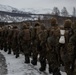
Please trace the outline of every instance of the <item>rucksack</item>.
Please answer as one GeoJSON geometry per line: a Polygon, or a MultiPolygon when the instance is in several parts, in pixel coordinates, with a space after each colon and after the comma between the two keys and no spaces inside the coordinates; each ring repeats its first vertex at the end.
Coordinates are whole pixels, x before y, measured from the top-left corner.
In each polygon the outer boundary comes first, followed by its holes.
{"type": "Polygon", "coordinates": [[[52,46],[56,46],[56,45],[58,42],[60,31],[59,33],[59,28],[57,27],[58,28],[52,27],[49,29],[49,35],[47,39],[47,43],[49,47],[52,46]]]}
{"type": "Polygon", "coordinates": [[[59,43],[63,44],[68,43],[70,38],[72,35],[71,28],[67,29],[65,29],[61,30],[60,28],[60,36],[59,43]]]}
{"type": "Polygon", "coordinates": [[[30,33],[30,30],[28,29],[24,29],[23,32],[24,36],[23,34],[23,40],[26,40],[24,41],[29,40],[31,39],[30,33]]]}
{"type": "Polygon", "coordinates": [[[64,44],[65,42],[65,30],[60,30],[60,36],[59,43],[64,44]]]}
{"type": "Polygon", "coordinates": [[[48,35],[47,30],[42,30],[38,35],[39,40],[42,41],[46,41],[48,35]]]}
{"type": "Polygon", "coordinates": [[[18,29],[14,29],[13,32],[13,38],[16,38],[19,32],[19,30],[18,29]]]}

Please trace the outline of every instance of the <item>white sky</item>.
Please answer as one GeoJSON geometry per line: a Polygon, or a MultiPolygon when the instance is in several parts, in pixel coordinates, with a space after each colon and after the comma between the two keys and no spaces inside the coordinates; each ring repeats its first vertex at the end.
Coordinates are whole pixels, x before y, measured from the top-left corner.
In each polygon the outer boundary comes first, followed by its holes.
{"type": "Polygon", "coordinates": [[[73,7],[76,7],[76,0],[0,0],[0,4],[7,5],[9,5],[20,9],[23,8],[36,8],[34,9],[39,8],[51,8],[51,9],[56,6],[61,10],[64,6],[66,7],[69,12],[71,12],[73,9],[73,7]]]}

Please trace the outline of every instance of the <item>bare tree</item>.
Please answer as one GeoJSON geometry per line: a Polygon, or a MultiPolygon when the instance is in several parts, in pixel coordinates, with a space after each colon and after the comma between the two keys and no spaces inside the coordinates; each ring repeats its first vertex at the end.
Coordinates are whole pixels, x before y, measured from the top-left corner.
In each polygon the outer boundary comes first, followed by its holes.
{"type": "Polygon", "coordinates": [[[61,11],[61,15],[67,17],[69,16],[69,14],[66,8],[67,7],[63,7],[63,9],[61,11]]]}
{"type": "Polygon", "coordinates": [[[52,13],[54,15],[55,15],[59,16],[60,14],[60,12],[58,8],[56,7],[54,7],[52,13]]]}
{"type": "Polygon", "coordinates": [[[76,8],[74,6],[73,9],[73,16],[76,17],[76,8]]]}

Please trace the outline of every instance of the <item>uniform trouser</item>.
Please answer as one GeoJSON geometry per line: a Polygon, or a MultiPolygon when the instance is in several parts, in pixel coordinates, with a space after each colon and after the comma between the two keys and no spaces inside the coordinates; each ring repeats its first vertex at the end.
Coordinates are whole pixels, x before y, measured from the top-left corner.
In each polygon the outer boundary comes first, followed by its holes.
{"type": "Polygon", "coordinates": [[[74,51],[72,63],[72,68],[71,69],[73,74],[75,68],[75,64],[76,56],[76,50],[75,52],[76,48],[74,48],[74,51]]]}
{"type": "Polygon", "coordinates": [[[33,47],[32,56],[32,60],[36,62],[37,63],[38,52],[36,48],[37,47],[33,47]]]}
{"type": "Polygon", "coordinates": [[[65,71],[67,74],[67,75],[71,75],[71,68],[70,70],[71,63],[69,59],[69,57],[67,51],[67,46],[64,44],[59,44],[58,47],[57,51],[58,49],[59,53],[58,51],[59,57],[59,61],[64,65],[65,71]]]}
{"type": "Polygon", "coordinates": [[[19,49],[17,40],[14,40],[12,44],[13,54],[15,55],[19,55],[19,49]]]}
{"type": "Polygon", "coordinates": [[[25,58],[25,62],[28,62],[29,61],[30,53],[30,41],[24,41],[22,44],[22,50],[24,54],[25,58]]]}
{"type": "Polygon", "coordinates": [[[9,42],[8,43],[8,54],[11,54],[11,48],[12,50],[11,44],[13,43],[9,42]]]}
{"type": "Polygon", "coordinates": [[[57,51],[56,49],[57,52],[59,64],[60,64],[64,65],[64,61],[63,63],[61,56],[61,51],[63,47],[65,51],[65,45],[64,44],[60,44],[60,42],[57,46],[57,51]]]}
{"type": "Polygon", "coordinates": [[[56,69],[59,68],[59,64],[57,55],[55,51],[51,51],[51,50],[47,52],[47,59],[49,66],[49,71],[53,71],[52,72],[56,69]]]}
{"type": "Polygon", "coordinates": [[[32,43],[32,63],[35,64],[33,63],[37,64],[38,51],[41,50],[39,46],[39,44],[38,40],[33,40],[32,43]]]}
{"type": "Polygon", "coordinates": [[[40,60],[41,67],[39,67],[43,70],[47,69],[46,68],[46,55],[45,54],[41,54],[44,52],[40,53],[39,62],[40,60]]]}
{"type": "Polygon", "coordinates": [[[6,53],[7,49],[7,42],[5,40],[4,45],[4,50],[6,53]]]}
{"type": "Polygon", "coordinates": [[[0,43],[0,49],[3,50],[3,40],[1,40],[0,43]]]}
{"type": "Polygon", "coordinates": [[[40,56],[39,59],[41,66],[41,67],[44,71],[46,68],[46,47],[44,43],[42,46],[39,46],[40,50],[39,52],[40,56]]]}

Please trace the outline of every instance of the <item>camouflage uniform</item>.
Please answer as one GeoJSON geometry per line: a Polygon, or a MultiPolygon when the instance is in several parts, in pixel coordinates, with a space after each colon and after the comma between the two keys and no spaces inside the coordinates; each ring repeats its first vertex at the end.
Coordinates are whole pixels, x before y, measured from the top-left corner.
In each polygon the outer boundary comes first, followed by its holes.
{"type": "Polygon", "coordinates": [[[67,75],[71,75],[70,64],[71,66],[70,57],[70,56],[68,52],[69,52],[69,48],[68,48],[70,44],[69,45],[69,40],[72,35],[71,23],[71,19],[70,21],[69,19],[65,21],[64,26],[65,34],[64,35],[65,39],[65,43],[63,44],[59,43],[58,45],[58,49],[56,50],[60,51],[59,54],[61,58],[60,61],[61,59],[64,65],[65,71],[67,74],[67,75]]]}
{"type": "Polygon", "coordinates": [[[47,59],[49,66],[49,73],[52,73],[53,71],[53,75],[61,75],[60,72],[59,67],[59,63],[58,59],[57,50],[56,48],[58,43],[59,38],[60,30],[59,26],[55,23],[58,21],[54,18],[52,18],[51,21],[51,26],[48,31],[47,45],[47,59]]]}
{"type": "Polygon", "coordinates": [[[18,40],[19,28],[18,30],[17,26],[13,26],[12,33],[11,32],[12,36],[12,39],[11,37],[12,41],[12,48],[13,52],[16,56],[16,58],[19,57],[19,49],[18,44],[18,40]]]}
{"type": "Polygon", "coordinates": [[[4,26],[2,35],[3,39],[3,44],[5,53],[7,50],[7,43],[8,31],[8,27],[6,26],[4,26]]]}
{"type": "Polygon", "coordinates": [[[2,50],[3,49],[2,38],[2,27],[0,27],[0,49],[2,50]]]}
{"type": "Polygon", "coordinates": [[[7,39],[8,43],[8,54],[11,54],[12,45],[12,41],[13,39],[12,38],[13,34],[12,30],[12,26],[10,24],[8,31],[8,35],[7,39]]]}
{"type": "Polygon", "coordinates": [[[20,46],[21,44],[21,50],[22,50],[25,57],[25,63],[30,63],[30,58],[28,57],[30,57],[30,30],[29,29],[26,24],[25,25],[24,24],[20,33],[19,38],[21,40],[20,44],[21,42],[20,46]],[[29,31],[28,33],[29,33],[29,34],[25,34],[27,33],[26,32],[29,31]],[[27,37],[27,35],[29,35],[28,39],[27,37]],[[26,37],[27,39],[25,39],[26,37]]]}
{"type": "Polygon", "coordinates": [[[1,36],[1,50],[3,50],[4,46],[4,26],[2,27],[1,36]]]}
{"type": "Polygon", "coordinates": [[[37,35],[38,27],[41,25],[38,23],[37,22],[31,31],[31,41],[32,45],[31,43],[32,47],[32,59],[31,63],[34,65],[37,65],[37,61],[38,51],[40,49],[39,42],[37,35]]]}
{"type": "MultiPolygon", "coordinates": [[[[72,45],[69,47],[72,47],[71,52],[72,50],[71,55],[72,65],[71,72],[72,70],[72,75],[73,75],[73,73],[75,69],[75,64],[76,54],[76,50],[75,52],[76,48],[76,22],[74,22],[74,24],[72,26],[74,34],[72,35],[69,41],[69,43],[72,45]]],[[[76,72],[75,71],[75,73],[76,73],[76,72]]]]}
{"type": "Polygon", "coordinates": [[[48,35],[47,30],[44,25],[41,24],[40,28],[41,26],[41,30],[38,34],[38,38],[40,43],[39,42],[39,47],[40,47],[38,52],[39,52],[40,57],[39,58],[39,59],[41,66],[39,69],[41,71],[45,71],[46,69],[46,43],[48,35]]]}

